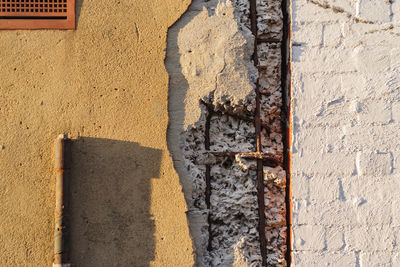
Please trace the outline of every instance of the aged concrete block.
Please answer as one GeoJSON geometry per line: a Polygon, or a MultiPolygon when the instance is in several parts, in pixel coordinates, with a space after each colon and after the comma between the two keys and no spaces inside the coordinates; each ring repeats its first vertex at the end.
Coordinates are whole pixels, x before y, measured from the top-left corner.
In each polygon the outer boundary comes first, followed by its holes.
{"type": "Polygon", "coordinates": [[[399,266],[397,265],[392,265],[392,259],[394,255],[394,253],[390,252],[371,252],[373,253],[367,252],[361,252],[360,255],[360,260],[361,266],[376,267],[386,267],[399,266]]]}
{"type": "Polygon", "coordinates": [[[389,71],[390,65],[390,56],[387,52],[387,47],[383,47],[371,46],[362,45],[357,47],[354,51],[354,56],[357,68],[360,73],[366,74],[370,74],[370,75],[382,72],[389,71]]]}
{"type": "Polygon", "coordinates": [[[337,252],[333,252],[327,251],[329,252],[293,252],[293,262],[294,266],[304,267],[317,266],[357,266],[356,264],[357,260],[355,252],[343,252],[345,251],[337,252]]]}
{"type": "Polygon", "coordinates": [[[310,154],[308,153],[303,155],[297,152],[292,154],[292,168],[297,171],[302,172],[309,174],[319,174],[328,175],[332,174],[345,175],[352,175],[355,171],[355,167],[356,153],[326,153],[310,154]]]}
{"type": "Polygon", "coordinates": [[[341,30],[341,25],[339,24],[325,24],[323,30],[323,45],[326,46],[337,46],[339,43],[340,45],[342,35],[341,30]]]}
{"type": "Polygon", "coordinates": [[[326,249],[330,251],[340,250],[341,249],[345,246],[343,229],[340,227],[326,227],[325,229],[326,249]]]}
{"type": "Polygon", "coordinates": [[[358,153],[357,158],[357,173],[360,175],[387,175],[393,173],[393,157],[392,153],[388,152],[380,152],[374,151],[376,152],[362,152],[358,153]]]}
{"type": "Polygon", "coordinates": [[[362,123],[377,124],[375,123],[382,124],[389,123],[391,120],[391,111],[390,104],[383,100],[376,100],[374,101],[362,102],[358,102],[357,107],[358,117],[360,122],[362,123]]]}
{"type": "Polygon", "coordinates": [[[389,225],[392,220],[392,206],[390,200],[380,200],[373,199],[369,201],[361,197],[362,198],[355,198],[351,200],[351,201],[355,207],[357,215],[356,219],[359,224],[364,225],[377,225],[384,224],[389,225]]]}
{"type": "Polygon", "coordinates": [[[385,22],[389,22],[390,20],[390,2],[386,1],[363,0],[362,0],[360,0],[358,4],[359,4],[358,9],[358,15],[362,18],[370,21],[385,22]]]}
{"type": "Polygon", "coordinates": [[[393,15],[392,19],[393,23],[400,23],[400,1],[398,0],[396,0],[392,2],[392,7],[391,5],[393,15]]]}
{"type": "Polygon", "coordinates": [[[301,130],[297,132],[293,142],[293,149],[303,154],[314,153],[325,153],[342,152],[344,149],[344,140],[345,134],[342,128],[337,127],[333,128],[321,127],[316,127],[314,128],[306,128],[301,130]]]}
{"type": "Polygon", "coordinates": [[[312,177],[309,181],[309,199],[311,200],[322,201],[332,201],[340,198],[340,193],[339,182],[336,176],[321,176],[317,175],[312,177]],[[323,188],[321,188],[321,185],[323,185],[323,188]]]}
{"type": "Polygon", "coordinates": [[[345,242],[349,249],[354,250],[359,250],[372,252],[373,251],[392,250],[395,237],[393,230],[390,226],[386,225],[382,225],[378,226],[360,226],[348,227],[344,230],[345,236],[345,242]]]}
{"type": "Polygon", "coordinates": [[[385,176],[360,176],[357,175],[353,176],[347,177],[340,179],[341,187],[342,194],[344,199],[356,202],[360,199],[360,201],[365,200],[373,203],[400,197],[399,184],[400,181],[399,178],[393,175],[385,176]]]}
{"type": "Polygon", "coordinates": [[[299,251],[304,251],[323,250],[325,247],[325,232],[323,227],[319,225],[304,225],[300,226],[294,226],[293,229],[294,246],[294,250],[299,251]]]}
{"type": "Polygon", "coordinates": [[[294,24],[292,29],[293,31],[292,41],[297,44],[301,45],[305,45],[309,47],[312,46],[318,46],[322,45],[322,31],[323,25],[319,23],[311,23],[306,26],[303,24],[295,25],[294,24]]]}
{"type": "Polygon", "coordinates": [[[304,175],[293,175],[292,177],[291,184],[292,182],[291,188],[292,186],[292,197],[295,199],[308,199],[309,197],[309,191],[310,181],[311,177],[304,175]]]}
{"type": "Polygon", "coordinates": [[[295,46],[292,50],[293,64],[292,62],[293,70],[298,70],[302,72],[318,73],[325,72],[347,72],[356,71],[356,61],[350,51],[340,49],[326,48],[327,47],[319,48],[299,47],[295,46]]]}
{"type": "Polygon", "coordinates": [[[392,118],[394,121],[395,122],[400,124],[400,102],[395,102],[392,104],[392,108],[391,110],[392,114],[392,118]]]}
{"type": "Polygon", "coordinates": [[[348,126],[344,126],[343,129],[345,133],[344,142],[344,147],[349,151],[363,151],[374,150],[389,151],[391,150],[396,151],[400,151],[400,139],[394,138],[382,138],[382,136],[387,136],[394,137],[399,133],[400,129],[400,124],[391,123],[387,125],[379,125],[366,127],[362,125],[348,126]]]}
{"type": "Polygon", "coordinates": [[[368,96],[370,92],[366,90],[367,84],[367,78],[357,73],[344,73],[340,75],[338,75],[341,81],[341,90],[346,98],[350,99],[359,98],[363,99],[364,98],[368,96]]]}
{"type": "Polygon", "coordinates": [[[334,226],[355,225],[359,224],[355,219],[357,215],[356,210],[353,204],[349,202],[344,202],[340,200],[331,201],[327,202],[317,201],[298,200],[293,202],[293,224],[318,224],[327,226],[336,225],[334,226]]]}
{"type": "Polygon", "coordinates": [[[330,8],[325,8],[315,4],[319,2],[315,1],[298,0],[293,2],[293,11],[294,15],[293,20],[297,22],[327,22],[346,21],[347,17],[340,13],[336,13],[330,8]]]}

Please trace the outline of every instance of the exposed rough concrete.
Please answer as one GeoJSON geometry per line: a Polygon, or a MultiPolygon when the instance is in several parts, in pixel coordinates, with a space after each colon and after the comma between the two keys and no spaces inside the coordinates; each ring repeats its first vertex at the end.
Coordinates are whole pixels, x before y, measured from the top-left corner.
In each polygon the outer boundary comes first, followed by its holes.
{"type": "Polygon", "coordinates": [[[395,19],[400,13],[395,1],[313,1],[294,0],[293,4],[292,75],[293,109],[294,123],[292,151],[292,181],[294,210],[293,214],[294,254],[294,266],[330,265],[335,266],[398,266],[399,236],[399,175],[400,161],[399,122],[400,82],[399,21],[395,19]]]}
{"type": "MultiPolygon", "coordinates": [[[[225,151],[248,152],[256,151],[256,136],[254,124],[255,102],[255,82],[259,74],[251,59],[254,41],[250,31],[249,6],[248,0],[234,1],[209,1],[195,0],[185,15],[169,30],[167,57],[165,63],[170,76],[170,90],[169,109],[170,113],[169,146],[175,161],[175,166],[180,174],[189,208],[188,216],[197,256],[196,262],[200,266],[259,266],[261,259],[258,236],[257,194],[256,185],[256,161],[239,158],[219,157],[206,156],[205,141],[205,130],[206,118],[211,108],[213,113],[210,122],[210,151],[225,151]],[[208,211],[205,201],[205,164],[211,164],[211,207],[208,211]],[[207,250],[209,237],[207,218],[210,214],[211,225],[211,251],[207,250]],[[239,120],[236,116],[247,118],[239,120]]],[[[266,67],[260,74],[263,130],[262,135],[263,151],[283,156],[281,118],[282,97],[280,83],[280,68],[281,60],[279,44],[259,47],[260,65],[266,67]]],[[[285,173],[281,167],[273,168],[265,168],[265,194],[269,266],[280,266],[285,264],[284,258],[286,234],[285,205],[285,173]]],[[[280,38],[281,32],[276,25],[282,25],[279,12],[269,14],[273,17],[279,15],[280,22],[274,21],[268,29],[260,27],[269,38],[280,38]]],[[[268,21],[268,4],[261,1],[259,11],[259,21],[263,23],[268,21]]],[[[280,9],[280,3],[273,6],[280,9]]]]}
{"type": "Polygon", "coordinates": [[[252,55],[254,41],[250,31],[246,28],[239,29],[238,24],[234,17],[234,9],[230,1],[225,4],[221,3],[217,5],[213,15],[210,17],[206,8],[192,19],[179,33],[177,43],[180,55],[180,63],[182,67],[182,73],[188,84],[184,106],[185,106],[184,129],[186,131],[189,125],[193,125],[199,120],[201,112],[198,100],[202,99],[215,106],[219,106],[223,109],[236,109],[242,106],[246,98],[254,89],[254,83],[257,78],[257,71],[253,63],[250,59],[252,55]]]}
{"type": "Polygon", "coordinates": [[[72,178],[72,260],[73,266],[192,266],[194,261],[192,246],[185,212],[187,208],[166,142],[168,119],[167,105],[168,89],[168,75],[162,64],[165,54],[167,29],[186,9],[190,1],[184,0],[120,1],[100,0],[77,0],[79,18],[77,31],[0,31],[0,267],[26,266],[47,267],[52,266],[55,198],[54,154],[54,141],[58,134],[66,132],[73,138],[80,137],[73,145],[74,168],[72,178]]]}

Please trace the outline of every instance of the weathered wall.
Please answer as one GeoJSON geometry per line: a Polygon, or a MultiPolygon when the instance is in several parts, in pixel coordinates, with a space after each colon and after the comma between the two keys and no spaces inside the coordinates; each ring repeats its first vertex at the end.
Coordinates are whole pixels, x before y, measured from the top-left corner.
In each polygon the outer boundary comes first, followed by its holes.
{"type": "Polygon", "coordinates": [[[261,150],[275,156],[280,163],[271,164],[266,162],[261,172],[264,171],[265,234],[267,240],[265,260],[269,266],[285,266],[286,239],[285,198],[286,174],[280,165],[283,153],[281,110],[282,96],[280,83],[282,20],[280,1],[258,0],[256,4],[255,16],[258,20],[258,36],[262,39],[275,39],[274,43],[258,43],[258,71],[252,59],[255,38],[251,32],[250,15],[250,0],[214,0],[210,1],[194,0],[187,12],[169,31],[168,36],[167,56],[165,63],[170,76],[169,112],[171,120],[168,137],[171,152],[175,161],[175,165],[180,175],[189,209],[188,216],[196,254],[196,266],[261,266],[263,254],[260,249],[258,221],[258,200],[262,199],[262,193],[257,197],[257,163],[255,159],[244,159],[240,155],[224,154],[224,152],[255,152],[257,140],[255,117],[259,116],[261,122],[259,134],[261,150]],[[256,82],[259,77],[259,100],[256,96],[256,82]],[[256,114],[256,101],[260,103],[260,114],[256,114]]]}
{"type": "Polygon", "coordinates": [[[399,266],[399,205],[400,145],[399,137],[400,127],[400,46],[400,1],[343,1],[293,0],[292,5],[292,73],[293,119],[292,167],[294,258],[294,266],[395,266],[399,266]]]}
{"type": "Polygon", "coordinates": [[[53,167],[53,147],[56,136],[64,132],[75,138],[81,137],[73,143],[72,202],[72,262],[78,266],[189,266],[193,265],[192,248],[185,212],[186,206],[179,181],[167,149],[166,138],[168,119],[167,105],[168,89],[168,76],[163,63],[165,54],[167,29],[187,8],[190,0],[117,1],[101,0],[78,0],[78,27],[76,31],[0,31],[0,266],[51,266],[53,253],[54,172],[53,167]]]}

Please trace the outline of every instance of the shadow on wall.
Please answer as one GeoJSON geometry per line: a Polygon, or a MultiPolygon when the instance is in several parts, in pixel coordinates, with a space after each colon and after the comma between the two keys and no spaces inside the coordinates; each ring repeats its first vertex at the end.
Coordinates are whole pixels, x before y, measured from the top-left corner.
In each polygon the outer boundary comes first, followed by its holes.
{"type": "Polygon", "coordinates": [[[81,13],[82,7],[84,0],[76,0],[76,19],[75,17],[76,21],[76,27],[78,27],[79,20],[81,13]]]}
{"type": "Polygon", "coordinates": [[[149,266],[154,257],[155,244],[154,237],[155,226],[150,212],[151,196],[151,179],[158,177],[159,173],[162,151],[155,149],[141,146],[137,143],[106,139],[81,137],[72,143],[71,197],[71,262],[76,266],[149,266]]]}

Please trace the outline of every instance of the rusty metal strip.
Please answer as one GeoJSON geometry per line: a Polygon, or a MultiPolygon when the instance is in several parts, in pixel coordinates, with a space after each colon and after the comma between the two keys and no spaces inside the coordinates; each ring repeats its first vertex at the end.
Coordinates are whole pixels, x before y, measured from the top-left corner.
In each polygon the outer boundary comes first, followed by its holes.
{"type": "Polygon", "coordinates": [[[69,173],[71,166],[71,141],[66,135],[62,134],[57,138],[56,143],[55,161],[56,177],[56,199],[55,218],[54,241],[54,261],[53,266],[60,266],[65,267],[70,266],[69,259],[69,178],[70,174],[69,173]]]}
{"type": "MultiPolygon", "coordinates": [[[[208,223],[208,232],[209,234],[207,250],[210,251],[212,250],[212,239],[211,216],[211,205],[210,201],[211,193],[211,168],[210,164],[206,164],[206,171],[205,175],[206,181],[205,200],[208,211],[207,221],[208,223]]],[[[207,108],[208,113],[206,118],[205,129],[205,150],[209,151],[210,149],[210,131],[211,119],[213,114],[213,110],[209,105],[207,108]]]]}
{"type": "Polygon", "coordinates": [[[284,161],[283,166],[286,172],[285,205],[286,203],[286,219],[287,229],[286,246],[287,248],[285,257],[287,266],[290,267],[292,262],[292,218],[291,185],[291,153],[290,148],[292,135],[291,134],[292,130],[291,109],[291,101],[290,72],[291,71],[290,64],[289,39],[290,41],[290,17],[288,11],[289,0],[282,0],[281,4],[283,19],[283,29],[281,49],[281,55],[282,59],[281,64],[281,81],[283,101],[282,116],[282,125],[285,130],[283,133],[284,161]]]}
{"type": "MultiPolygon", "coordinates": [[[[267,266],[267,243],[265,229],[266,224],[265,221],[265,205],[264,190],[265,186],[264,184],[263,163],[263,159],[257,159],[257,189],[258,207],[259,223],[258,227],[260,243],[260,249],[262,260],[262,266],[267,266]]],[[[257,50],[258,40],[257,17],[257,10],[256,6],[257,2],[256,0],[250,0],[250,9],[251,29],[254,36],[255,37],[253,59],[255,66],[258,66],[258,55],[257,50]]],[[[257,143],[257,152],[260,153],[262,152],[261,139],[261,116],[260,97],[259,82],[257,79],[256,86],[256,111],[255,120],[257,143]]]]}

